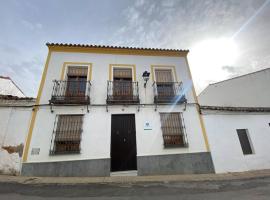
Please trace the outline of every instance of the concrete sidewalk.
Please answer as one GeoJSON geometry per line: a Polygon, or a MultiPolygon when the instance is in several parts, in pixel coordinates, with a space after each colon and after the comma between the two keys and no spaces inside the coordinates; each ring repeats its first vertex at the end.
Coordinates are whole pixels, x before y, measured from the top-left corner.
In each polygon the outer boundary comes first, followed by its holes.
{"type": "Polygon", "coordinates": [[[78,184],[94,184],[119,183],[117,184],[126,183],[137,183],[166,182],[190,182],[213,181],[236,180],[252,179],[270,177],[270,170],[260,170],[256,171],[240,172],[221,174],[203,174],[181,175],[169,175],[147,176],[124,176],[102,177],[30,177],[16,176],[0,175],[0,183],[10,183],[31,184],[65,184],[69,185],[78,184]]]}

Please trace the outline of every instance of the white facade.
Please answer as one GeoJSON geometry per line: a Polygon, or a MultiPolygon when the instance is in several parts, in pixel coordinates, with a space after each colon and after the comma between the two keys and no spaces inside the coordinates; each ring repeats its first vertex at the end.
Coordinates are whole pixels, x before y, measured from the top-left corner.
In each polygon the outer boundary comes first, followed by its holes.
{"type": "Polygon", "coordinates": [[[0,140],[0,173],[9,174],[19,174],[21,166],[21,162],[22,152],[26,136],[27,136],[29,122],[31,117],[32,107],[31,107],[34,103],[34,99],[25,97],[23,93],[9,77],[0,76],[0,140]]]}
{"type": "Polygon", "coordinates": [[[201,126],[200,117],[196,107],[194,104],[196,101],[192,90],[193,86],[185,56],[175,56],[126,55],[103,53],[56,52],[52,50],[50,58],[48,62],[48,68],[39,104],[47,104],[51,98],[53,87],[53,80],[59,80],[65,77],[67,65],[72,66],[89,66],[90,73],[87,78],[91,80],[91,94],[90,92],[91,104],[89,107],[90,112],[88,114],[86,106],[61,106],[53,105],[52,112],[50,106],[40,106],[37,112],[34,124],[26,161],[23,163],[28,164],[51,162],[104,159],[110,159],[111,131],[111,120],[112,114],[135,114],[136,134],[136,142],[137,156],[172,155],[176,155],[203,152],[208,152],[206,139],[201,126]],[[55,119],[57,114],[83,114],[83,128],[80,154],[68,155],[61,155],[53,156],[49,154],[55,119]],[[144,71],[149,71],[152,73],[154,68],[163,68],[172,69],[174,76],[174,81],[178,82],[182,81],[188,105],[157,105],[157,112],[153,103],[154,98],[152,85],[153,81],[153,74],[151,74],[145,89],[142,75],[144,71]],[[110,78],[113,67],[132,67],[133,81],[138,81],[139,89],[140,106],[136,105],[108,105],[108,113],[106,110],[107,82],[110,78]],[[172,148],[164,148],[159,112],[182,112],[185,121],[185,125],[188,141],[188,147],[172,148]],[[146,122],[150,123],[152,130],[144,130],[144,126],[146,122]],[[39,153],[35,154],[30,153],[34,149],[38,149],[39,153]]]}
{"type": "Polygon", "coordinates": [[[269,169],[270,167],[270,159],[269,155],[270,147],[268,142],[270,139],[270,105],[270,94],[267,88],[270,83],[270,69],[267,69],[227,80],[208,86],[199,96],[199,101],[201,105],[201,110],[209,141],[213,161],[216,173],[236,172],[252,170],[269,169]],[[246,129],[252,152],[252,154],[244,155],[236,129],[246,129]]]}
{"type": "Polygon", "coordinates": [[[205,145],[198,118],[196,115],[197,110],[193,107],[188,107],[184,114],[186,128],[189,145],[189,148],[178,148],[164,149],[163,145],[162,134],[160,127],[160,121],[159,112],[168,112],[169,110],[173,112],[183,112],[183,107],[172,109],[169,106],[165,108],[159,108],[157,112],[154,111],[154,107],[146,107],[137,112],[135,107],[112,106],[114,107],[109,108],[109,112],[106,112],[105,108],[90,108],[90,113],[87,113],[86,108],[81,107],[81,109],[68,109],[64,107],[58,109],[54,107],[54,113],[50,113],[50,108],[41,108],[38,115],[34,135],[31,144],[30,149],[37,148],[41,149],[39,155],[31,155],[30,151],[27,162],[39,162],[58,161],[73,160],[110,158],[111,130],[111,114],[135,114],[136,127],[137,156],[172,154],[203,152],[207,151],[205,145]],[[81,146],[81,153],[77,155],[63,155],[51,156],[49,153],[54,125],[54,121],[57,114],[84,114],[84,119],[81,146]],[[152,130],[144,130],[144,125],[145,121],[149,121],[152,125],[152,130]],[[197,126],[192,124],[197,122],[197,126]]]}
{"type": "Polygon", "coordinates": [[[254,113],[252,114],[224,112],[210,112],[204,111],[203,116],[209,140],[209,142],[216,173],[237,172],[252,170],[269,169],[270,167],[270,159],[269,154],[270,148],[269,144],[270,136],[270,125],[269,127],[270,119],[270,114],[254,113]],[[239,139],[237,134],[236,129],[247,129],[253,153],[248,155],[244,155],[241,147],[239,139]]]}

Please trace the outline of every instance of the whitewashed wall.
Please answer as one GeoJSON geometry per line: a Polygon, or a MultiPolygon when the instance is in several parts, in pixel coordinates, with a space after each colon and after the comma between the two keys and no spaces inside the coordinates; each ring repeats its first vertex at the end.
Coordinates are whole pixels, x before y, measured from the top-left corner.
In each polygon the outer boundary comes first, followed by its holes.
{"type": "Polygon", "coordinates": [[[195,102],[192,95],[191,88],[192,84],[189,76],[186,63],[184,57],[173,57],[151,56],[120,55],[103,54],[77,53],[69,53],[53,52],[50,59],[48,71],[42,95],[40,104],[47,104],[51,96],[53,85],[53,80],[60,80],[61,76],[62,68],[64,62],[79,62],[92,63],[92,75],[91,102],[93,104],[106,104],[107,86],[107,80],[109,80],[109,64],[132,64],[136,65],[136,72],[137,80],[139,83],[139,88],[141,103],[153,103],[153,92],[151,76],[146,90],[146,94],[143,85],[143,80],[142,75],[145,70],[151,71],[150,65],[172,65],[176,67],[176,71],[178,79],[184,83],[184,87],[188,87],[187,99],[188,97],[189,102],[195,102]],[[150,97],[145,99],[145,96],[150,97]]]}
{"type": "Polygon", "coordinates": [[[110,158],[111,132],[111,114],[135,114],[136,126],[136,131],[137,153],[138,156],[172,154],[198,152],[205,152],[205,146],[199,122],[196,113],[195,107],[187,107],[187,110],[183,112],[189,144],[189,148],[179,148],[163,149],[163,139],[160,124],[159,112],[165,112],[169,110],[173,112],[182,112],[184,107],[179,107],[171,110],[171,107],[164,108],[160,108],[155,112],[153,106],[141,108],[139,113],[134,106],[127,107],[121,106],[114,106],[109,108],[109,112],[106,112],[105,107],[98,107],[90,108],[90,113],[87,113],[86,108],[76,109],[68,107],[55,108],[53,113],[50,112],[49,108],[40,108],[36,123],[34,135],[31,144],[30,149],[39,147],[40,151],[39,155],[29,155],[28,162],[60,161],[67,160],[95,159],[104,158],[110,158]],[[75,155],[62,155],[50,156],[49,153],[53,129],[56,114],[84,114],[84,119],[81,146],[81,154],[75,155]],[[145,121],[149,121],[152,126],[152,130],[144,130],[144,125],[145,121]]]}
{"type": "MultiPolygon", "coordinates": [[[[124,106],[109,106],[109,112],[106,112],[106,107],[94,107],[90,106],[90,113],[86,113],[86,107],[60,107],[54,106],[52,114],[49,107],[41,107],[38,112],[29,151],[27,162],[38,162],[87,159],[110,158],[111,128],[111,114],[135,114],[136,124],[137,156],[148,155],[157,155],[179,153],[204,152],[206,151],[205,145],[199,121],[199,116],[194,105],[192,106],[187,106],[187,110],[183,112],[185,120],[189,143],[189,148],[164,149],[163,144],[160,126],[160,120],[158,112],[175,111],[183,111],[184,106],[166,107],[159,106],[156,113],[153,106],[141,108],[138,113],[136,106],[122,107],[124,106]],[[53,128],[56,114],[69,114],[73,114],[80,113],[85,114],[84,119],[81,147],[81,154],[77,155],[65,155],[49,156],[49,152],[51,141],[53,128]],[[152,124],[153,130],[143,130],[143,125],[146,120],[152,124]],[[40,155],[31,155],[32,148],[40,148],[40,155]]],[[[53,85],[52,80],[60,80],[62,67],[64,62],[83,62],[92,63],[92,73],[91,104],[106,104],[107,81],[109,78],[109,64],[135,64],[137,80],[139,83],[139,92],[141,103],[153,103],[153,95],[152,80],[149,81],[146,90],[143,86],[142,74],[145,70],[151,71],[150,65],[174,65],[176,69],[178,79],[183,82],[187,92],[186,95],[189,103],[194,103],[192,91],[192,83],[189,76],[186,62],[184,58],[170,57],[144,56],[99,54],[79,53],[61,53],[57,52],[52,54],[40,104],[47,104],[51,96],[53,85]]]]}
{"type": "Polygon", "coordinates": [[[270,147],[269,143],[270,139],[270,114],[264,114],[256,113],[258,114],[235,113],[224,113],[216,112],[218,113],[211,112],[211,114],[204,114],[203,116],[209,141],[212,157],[214,163],[215,169],[217,173],[234,172],[253,170],[266,169],[270,169],[270,155],[269,157],[270,147]],[[242,149],[237,134],[236,129],[248,129],[249,136],[251,141],[251,145],[254,151],[254,154],[247,155],[243,155],[242,149]]]}
{"type": "Polygon", "coordinates": [[[10,147],[10,149],[17,148],[20,144],[24,144],[26,135],[27,135],[28,127],[32,109],[30,108],[26,108],[4,107],[0,107],[0,142],[1,146],[0,153],[0,172],[6,174],[18,174],[20,170],[21,158],[18,153],[10,153],[6,150],[2,147],[10,147]]]}
{"type": "Polygon", "coordinates": [[[269,88],[270,82],[270,68],[264,70],[242,76],[220,82],[213,84],[209,85],[204,91],[202,91],[198,98],[201,105],[212,106],[229,106],[252,107],[270,107],[270,92],[269,88]]]}
{"type": "Polygon", "coordinates": [[[15,84],[9,77],[1,77],[0,75],[0,95],[10,95],[20,97],[25,97],[25,95],[23,93],[15,84]]]}

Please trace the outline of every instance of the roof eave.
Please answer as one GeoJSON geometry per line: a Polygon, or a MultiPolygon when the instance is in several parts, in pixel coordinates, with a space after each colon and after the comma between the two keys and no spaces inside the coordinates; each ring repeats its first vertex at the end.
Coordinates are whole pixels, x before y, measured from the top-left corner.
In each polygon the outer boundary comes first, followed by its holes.
{"type": "Polygon", "coordinates": [[[186,57],[189,51],[189,50],[166,49],[143,48],[127,47],[102,46],[96,45],[86,45],[68,44],[49,43],[45,44],[47,45],[50,51],[63,52],[70,52],[89,53],[93,53],[112,54],[133,55],[154,56],[165,56],[182,57],[186,57]]]}

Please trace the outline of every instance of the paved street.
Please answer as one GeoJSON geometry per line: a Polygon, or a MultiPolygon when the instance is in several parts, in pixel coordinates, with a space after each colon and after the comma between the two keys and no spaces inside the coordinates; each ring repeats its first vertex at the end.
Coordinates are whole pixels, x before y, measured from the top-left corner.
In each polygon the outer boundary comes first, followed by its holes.
{"type": "Polygon", "coordinates": [[[0,199],[16,200],[23,199],[36,200],[49,199],[53,200],[56,199],[118,199],[153,199],[157,200],[162,199],[167,199],[204,200],[204,199],[211,200],[217,199],[221,200],[225,199],[250,200],[270,200],[270,177],[266,177],[264,178],[255,178],[240,180],[199,181],[164,182],[138,183],[107,183],[73,184],[36,184],[6,183],[0,183],[0,199]]]}

